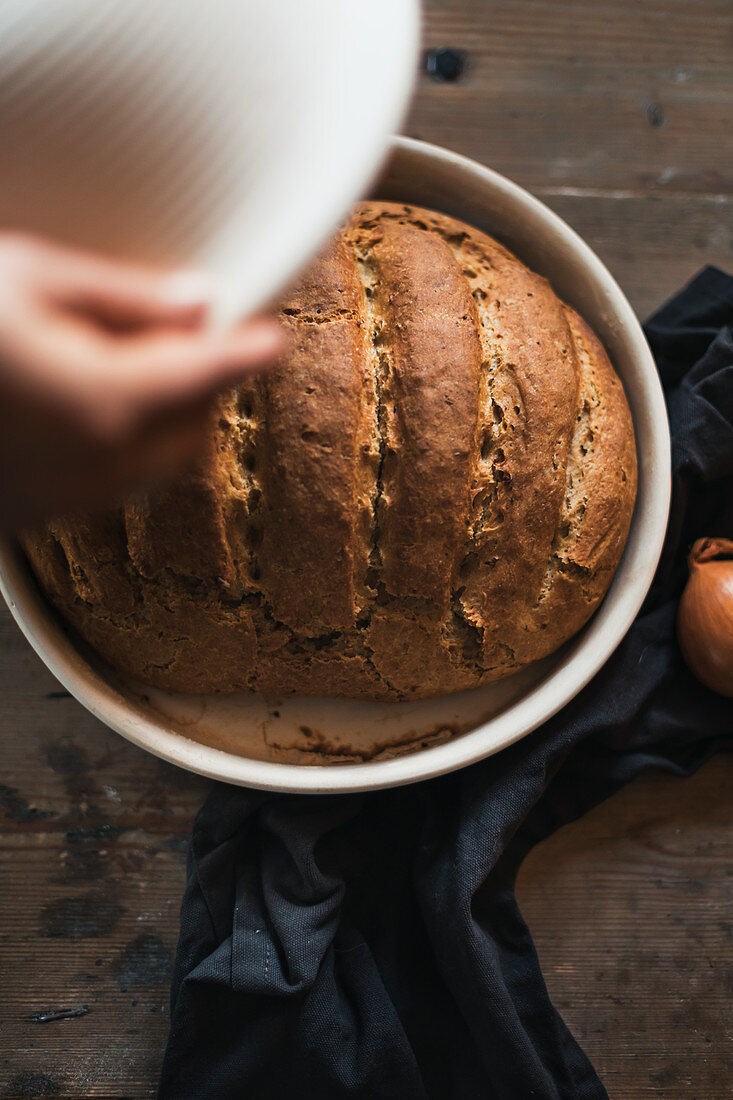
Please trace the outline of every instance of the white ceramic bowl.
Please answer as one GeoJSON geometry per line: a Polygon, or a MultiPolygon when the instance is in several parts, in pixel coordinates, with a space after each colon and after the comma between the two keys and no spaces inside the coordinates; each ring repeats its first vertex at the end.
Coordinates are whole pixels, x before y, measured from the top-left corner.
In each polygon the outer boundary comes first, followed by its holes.
{"type": "Polygon", "coordinates": [[[272,704],[258,697],[191,697],[170,695],[121,683],[108,669],[73,644],[36,587],[16,546],[6,541],[0,549],[0,587],[25,636],[60,682],[103,722],[143,748],[192,771],[237,784],[294,792],[341,792],[393,786],[435,776],[484,758],[531,732],[577,694],[613,652],[638,612],[652,579],[663,542],[669,506],[670,482],[669,434],[664,401],[655,366],[639,324],[626,298],[599,259],[561,219],[522,189],[481,165],[424,143],[397,138],[385,176],[377,188],[378,196],[426,205],[461,218],[497,236],[533,268],[549,277],[556,291],[585,317],[602,339],[623,382],[633,415],[639,456],[639,495],[623,560],[603,604],[583,631],[560,651],[534,667],[487,688],[420,703],[382,704],[295,698],[272,704]],[[318,756],[303,750],[303,734],[315,730],[322,738],[348,745],[350,762],[316,763],[318,756]],[[401,739],[413,749],[396,755],[387,749],[381,758],[359,762],[359,744],[392,743],[401,739]]]}
{"type": "Polygon", "coordinates": [[[5,0],[0,6],[0,225],[32,230],[75,245],[154,264],[200,266],[214,278],[214,320],[224,325],[264,305],[326,239],[355,198],[368,186],[406,107],[415,72],[419,40],[419,0],[370,0],[369,5],[341,0],[95,0],[5,0]]]}

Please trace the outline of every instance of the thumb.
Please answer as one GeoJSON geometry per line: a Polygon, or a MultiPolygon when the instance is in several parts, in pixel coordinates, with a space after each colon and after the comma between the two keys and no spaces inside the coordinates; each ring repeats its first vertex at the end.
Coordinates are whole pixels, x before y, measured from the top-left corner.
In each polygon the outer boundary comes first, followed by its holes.
{"type": "Polygon", "coordinates": [[[267,318],[256,318],[231,331],[223,332],[198,331],[186,334],[169,332],[138,336],[121,341],[115,357],[116,380],[128,394],[133,405],[147,408],[184,402],[234,383],[245,375],[268,365],[284,351],[286,343],[282,329],[275,321],[267,318]]]}

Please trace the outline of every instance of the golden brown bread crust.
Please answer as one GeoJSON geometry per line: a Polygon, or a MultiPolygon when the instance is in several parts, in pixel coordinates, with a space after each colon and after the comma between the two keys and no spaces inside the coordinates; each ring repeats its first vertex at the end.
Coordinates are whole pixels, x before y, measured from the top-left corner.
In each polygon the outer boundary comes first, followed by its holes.
{"type": "Polygon", "coordinates": [[[53,523],[23,539],[40,584],[68,620],[114,665],[145,682],[170,690],[320,694],[389,699],[422,697],[484,684],[525,666],[557,648],[586,622],[606,592],[623,551],[635,502],[636,457],[631,419],[623,390],[597,337],[548,285],[495,241],[467,225],[423,209],[387,203],[363,204],[325,255],[318,259],[281,307],[291,338],[289,354],[273,371],[222,397],[212,420],[209,452],[197,470],[173,485],[130,501],[114,513],[53,523]]]}

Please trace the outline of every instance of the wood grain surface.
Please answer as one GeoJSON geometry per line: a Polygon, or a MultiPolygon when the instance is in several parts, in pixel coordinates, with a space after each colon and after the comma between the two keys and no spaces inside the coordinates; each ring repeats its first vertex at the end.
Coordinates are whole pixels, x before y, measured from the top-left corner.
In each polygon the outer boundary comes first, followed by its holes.
{"type": "Polygon", "coordinates": [[[708,262],[730,269],[733,256],[733,6],[729,0],[564,0],[427,0],[424,36],[426,50],[449,46],[466,54],[464,70],[457,82],[440,83],[423,74],[405,129],[409,135],[440,144],[481,161],[529,189],[565,218],[600,254],[643,318],[708,262]]]}
{"type": "Polygon", "coordinates": [[[693,777],[687,780],[651,774],[638,780],[574,824],[563,829],[532,851],[520,871],[517,896],[534,938],[550,993],[570,1028],[592,1060],[612,1099],[729,1100],[733,1092],[733,824],[731,810],[732,756],[714,758],[693,777]]]}
{"type": "MultiPolygon", "coordinates": [[[[573,225],[606,262],[643,316],[707,262],[733,269],[733,8],[728,0],[616,0],[589,4],[586,0],[427,0],[424,38],[426,48],[449,46],[466,52],[464,70],[455,82],[441,83],[422,73],[405,131],[474,156],[534,191],[573,225]]],[[[0,1097],[153,1097],[168,1024],[168,989],[191,820],[209,784],[141,753],[102,726],[59,688],[3,610],[0,614],[0,744],[4,760],[0,797],[0,1097]]],[[[518,891],[556,1004],[596,1065],[613,1100],[722,1100],[732,1095],[733,1063],[730,1023],[733,982],[730,792],[733,760],[721,756],[689,780],[646,776],[533,851],[521,871],[518,891]]]]}

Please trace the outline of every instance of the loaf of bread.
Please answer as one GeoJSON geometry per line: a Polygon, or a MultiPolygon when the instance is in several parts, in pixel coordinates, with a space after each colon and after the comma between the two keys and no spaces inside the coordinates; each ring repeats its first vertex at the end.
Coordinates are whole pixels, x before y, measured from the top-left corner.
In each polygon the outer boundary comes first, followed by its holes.
{"type": "Polygon", "coordinates": [[[218,400],[205,456],[194,471],[109,513],[52,523],[23,540],[36,577],[62,615],[112,666],[142,681],[173,691],[330,695],[393,700],[424,697],[475,687],[508,675],[555,650],[580,629],[602,600],[621,558],[636,497],[636,457],[632,424],[623,389],[600,342],[584,321],[502,245],[468,225],[418,207],[373,202],[359,207],[327,252],[314,263],[280,308],[290,339],[289,353],[275,368],[218,400]]]}

